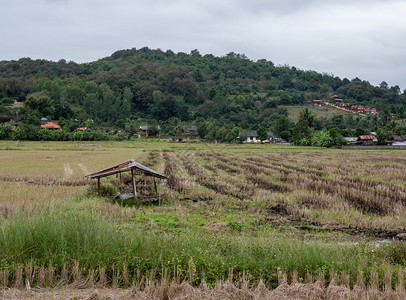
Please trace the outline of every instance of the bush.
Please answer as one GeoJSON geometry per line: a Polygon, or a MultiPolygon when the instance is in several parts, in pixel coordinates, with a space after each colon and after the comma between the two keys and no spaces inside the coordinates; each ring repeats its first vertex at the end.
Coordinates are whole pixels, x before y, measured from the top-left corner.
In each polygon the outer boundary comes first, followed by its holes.
{"type": "MultiPolygon", "coordinates": [[[[32,125],[14,126],[14,127],[9,124],[0,124],[0,140],[20,140],[43,141],[94,141],[109,140],[111,137],[106,133],[102,131],[75,131],[71,132],[63,130],[56,130],[42,129],[32,125]]],[[[121,139],[123,138],[119,136],[121,139]]]]}
{"type": "Polygon", "coordinates": [[[312,140],[312,146],[323,147],[330,147],[334,145],[334,139],[330,136],[329,132],[324,129],[320,131],[319,131],[313,135],[312,140]]]}

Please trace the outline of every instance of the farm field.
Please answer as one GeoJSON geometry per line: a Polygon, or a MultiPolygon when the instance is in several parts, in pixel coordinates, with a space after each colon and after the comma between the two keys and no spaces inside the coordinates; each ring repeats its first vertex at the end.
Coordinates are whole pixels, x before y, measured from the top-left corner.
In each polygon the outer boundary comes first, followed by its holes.
{"type": "MultiPolygon", "coordinates": [[[[204,283],[211,289],[221,280],[228,280],[241,289],[246,282],[251,289],[262,283],[268,289],[274,289],[283,282],[303,284],[322,278],[325,285],[333,283],[340,285],[370,284],[381,290],[403,286],[406,260],[406,245],[399,240],[406,231],[406,152],[402,150],[361,151],[268,145],[235,145],[192,143],[178,144],[166,142],[18,142],[0,141],[0,286],[22,288],[28,285],[41,288],[67,285],[78,288],[98,286],[116,288],[135,287],[141,290],[153,282],[164,284],[185,282],[195,287],[204,283]],[[95,182],[84,178],[86,174],[126,161],[131,158],[169,177],[159,183],[160,203],[129,200],[113,200],[115,194],[129,192],[128,179],[124,174],[121,181],[115,176],[101,179],[103,196],[95,194],[95,182]]],[[[139,191],[150,194],[151,182],[139,175],[139,191]]]]}
{"type": "Polygon", "coordinates": [[[351,113],[335,109],[324,107],[320,107],[312,105],[308,106],[290,106],[286,105],[284,106],[278,106],[281,108],[285,108],[288,112],[288,116],[289,120],[293,122],[297,122],[298,121],[300,112],[305,108],[308,108],[313,114],[319,118],[330,118],[334,116],[335,115],[354,115],[351,113]]]}

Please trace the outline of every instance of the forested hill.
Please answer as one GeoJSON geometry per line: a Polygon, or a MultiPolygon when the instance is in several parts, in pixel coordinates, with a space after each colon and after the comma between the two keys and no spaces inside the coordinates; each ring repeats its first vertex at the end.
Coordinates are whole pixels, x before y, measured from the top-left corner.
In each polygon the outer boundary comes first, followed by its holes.
{"type": "Polygon", "coordinates": [[[229,127],[236,126],[249,129],[260,126],[271,127],[277,116],[284,112],[278,109],[278,105],[300,105],[311,99],[326,99],[335,94],[352,103],[368,105],[398,113],[403,117],[406,100],[406,95],[400,91],[399,86],[390,87],[383,81],[378,88],[357,78],[351,80],[313,71],[304,71],[290,66],[276,66],[270,61],[264,60],[252,61],[244,55],[233,53],[218,57],[209,54],[203,56],[195,49],[188,54],[149,49],[145,47],[138,50],[134,49],[117,51],[110,56],[91,63],[79,64],[62,60],[56,62],[23,58],[17,61],[0,61],[0,116],[8,116],[17,121],[32,120],[45,116],[54,120],[62,119],[94,120],[95,124],[113,125],[129,119],[155,120],[162,122],[175,117],[185,122],[192,122],[200,118],[213,120],[217,125],[229,127]],[[5,106],[10,100],[25,101],[25,106],[18,111],[5,106]]]}

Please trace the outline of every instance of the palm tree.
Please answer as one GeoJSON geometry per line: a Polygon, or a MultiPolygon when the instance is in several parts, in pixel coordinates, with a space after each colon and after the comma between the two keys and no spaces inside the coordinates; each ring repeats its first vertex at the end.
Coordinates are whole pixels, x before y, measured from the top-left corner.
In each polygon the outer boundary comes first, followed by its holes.
{"type": "Polygon", "coordinates": [[[299,120],[301,120],[310,128],[312,128],[314,125],[316,119],[315,115],[311,113],[311,111],[307,108],[306,108],[302,110],[299,115],[299,120]]]}

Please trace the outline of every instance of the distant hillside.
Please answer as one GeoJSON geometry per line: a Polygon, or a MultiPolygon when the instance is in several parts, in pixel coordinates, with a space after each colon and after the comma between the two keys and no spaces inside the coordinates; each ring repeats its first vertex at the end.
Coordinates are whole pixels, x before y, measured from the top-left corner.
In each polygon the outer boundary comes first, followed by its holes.
{"type": "Polygon", "coordinates": [[[56,62],[23,58],[17,61],[0,61],[0,101],[6,102],[12,99],[25,103],[25,108],[17,110],[0,103],[0,116],[18,121],[45,116],[49,119],[76,119],[82,122],[89,119],[100,125],[109,126],[113,125],[122,126],[126,120],[153,120],[163,122],[176,118],[183,122],[191,123],[202,119],[211,120],[219,126],[231,127],[238,126],[244,128],[271,127],[279,115],[286,114],[286,110],[278,108],[278,105],[304,105],[308,99],[326,99],[335,93],[349,102],[370,105],[382,110],[398,114],[400,118],[404,117],[406,100],[405,93],[401,94],[398,86],[389,87],[383,82],[379,88],[357,78],[351,80],[313,71],[306,71],[287,66],[276,66],[270,61],[264,60],[252,61],[244,55],[233,53],[220,57],[209,55],[202,55],[195,49],[190,54],[148,49],[146,47],[138,50],[134,49],[117,51],[110,56],[91,63],[79,64],[62,60],[56,62]]]}

